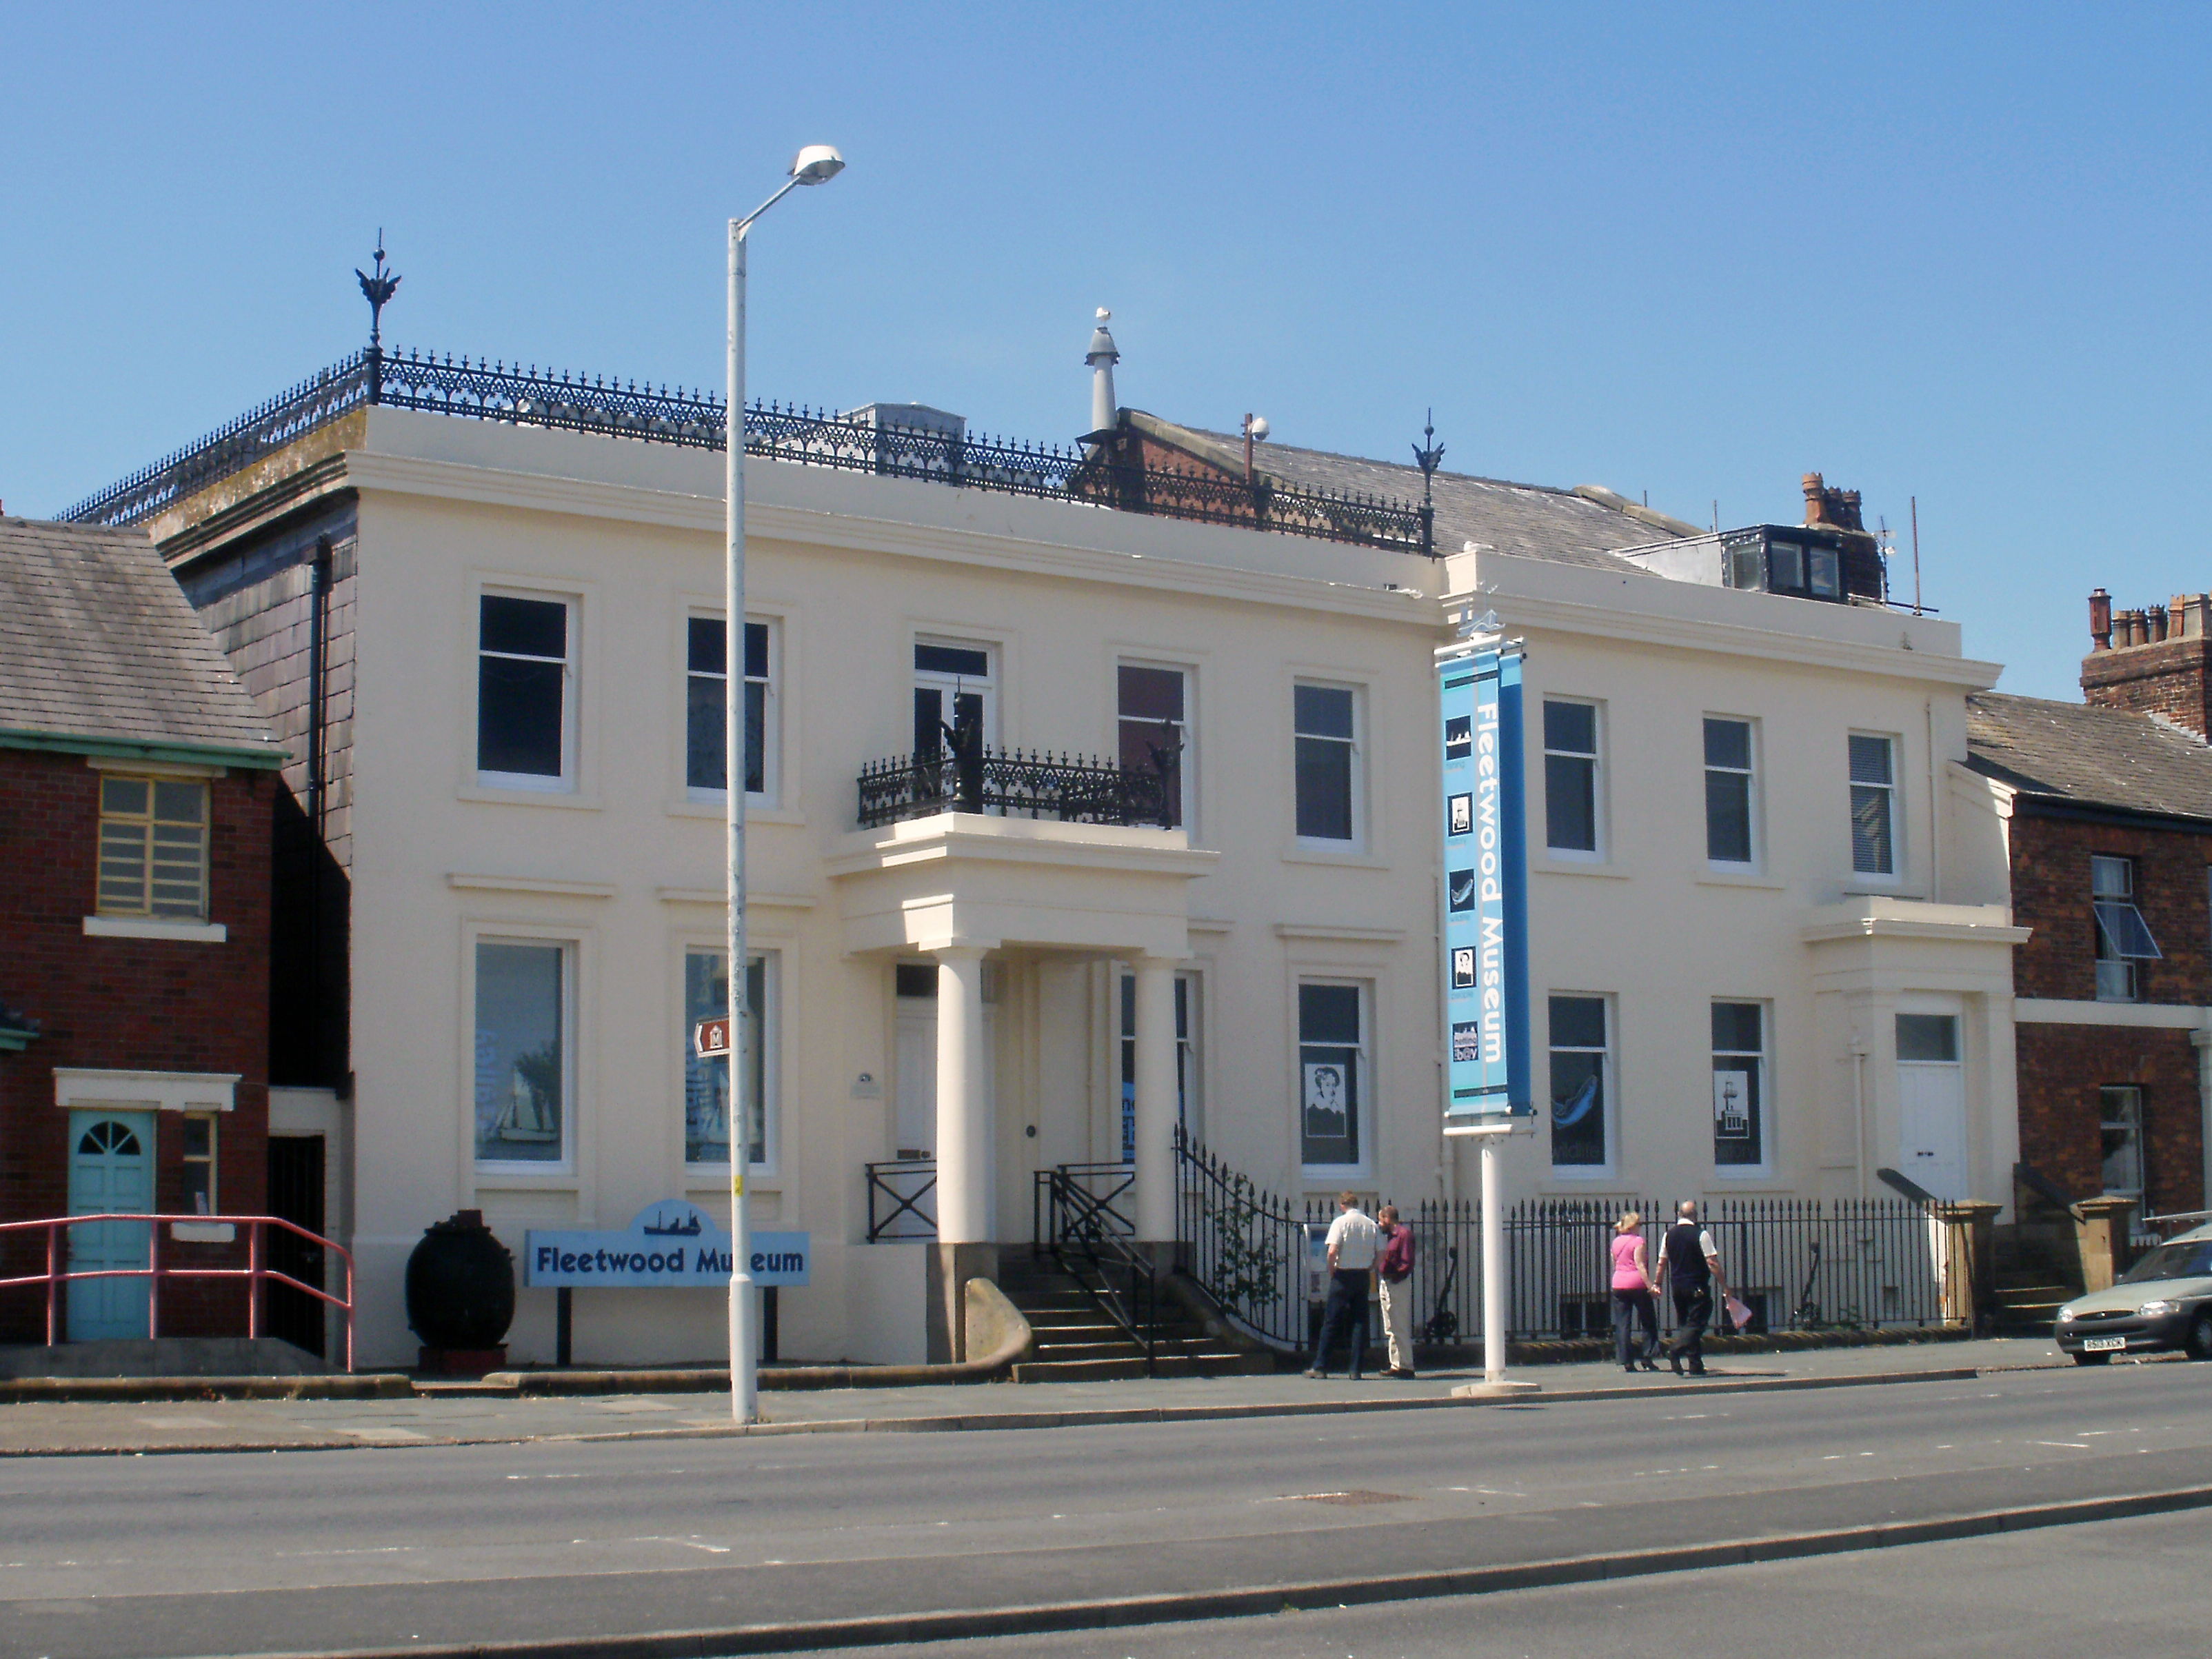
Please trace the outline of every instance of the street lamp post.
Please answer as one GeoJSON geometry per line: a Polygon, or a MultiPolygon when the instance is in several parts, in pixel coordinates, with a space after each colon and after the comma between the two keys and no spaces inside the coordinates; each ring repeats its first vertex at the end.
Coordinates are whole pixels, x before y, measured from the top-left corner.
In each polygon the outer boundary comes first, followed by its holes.
{"type": "Polygon", "coordinates": [[[744,647],[744,354],[746,238],[751,225],[794,187],[826,182],[846,165],[836,149],[814,144],[797,152],[786,182],[752,213],[728,222],[726,375],[725,623],[725,783],[726,804],[726,896],[730,1048],[728,1102],[731,1170],[732,1252],[728,1325],[732,1415],[738,1425],[757,1419],[757,1331],[750,1259],[749,1206],[744,1179],[750,1148],[750,1103],[746,1098],[744,1052],[750,1030],[745,1006],[746,924],[744,904],[745,736],[742,718],[744,647]]]}

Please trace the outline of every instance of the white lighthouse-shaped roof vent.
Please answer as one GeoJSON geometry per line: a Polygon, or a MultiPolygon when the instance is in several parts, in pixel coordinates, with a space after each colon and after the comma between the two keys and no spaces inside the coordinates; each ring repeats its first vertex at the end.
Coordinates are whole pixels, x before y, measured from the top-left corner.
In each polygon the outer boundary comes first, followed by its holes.
{"type": "Polygon", "coordinates": [[[1115,423],[1117,409],[1112,370],[1120,356],[1108,326],[1111,313],[1103,306],[1097,310],[1095,328],[1085,361],[1092,368],[1091,433],[1094,436],[1109,432],[1115,423]]]}

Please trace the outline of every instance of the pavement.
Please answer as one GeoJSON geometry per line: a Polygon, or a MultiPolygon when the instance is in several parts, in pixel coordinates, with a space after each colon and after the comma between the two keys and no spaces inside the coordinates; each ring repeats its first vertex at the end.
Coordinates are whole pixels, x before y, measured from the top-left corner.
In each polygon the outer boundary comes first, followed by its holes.
{"type": "MultiPolygon", "coordinates": [[[[459,1385],[419,1384],[409,1396],[346,1400],[174,1398],[148,1401],[15,1401],[0,1404],[0,1456],[268,1450],[759,1434],[879,1432],[1061,1428],[1109,1424],[1459,1408],[1471,1402],[1453,1392],[1481,1382],[1480,1371],[1446,1369],[1413,1379],[1311,1380],[1299,1375],[797,1391],[762,1395],[762,1423],[740,1431],[731,1421],[726,1393],[520,1397],[459,1385]]],[[[1544,1365],[1511,1373],[1545,1401],[1765,1389],[1791,1389],[1928,1380],[2072,1364],[2048,1340],[2006,1339],[1714,1357],[1705,1381],[1678,1380],[1665,1371],[1629,1376],[1611,1363],[1544,1365]]]]}
{"type": "MultiPolygon", "coordinates": [[[[1545,1594],[1613,1595],[1615,1608],[1673,1595],[1705,1610],[1703,1650],[1802,1644],[1790,1604],[1732,1603],[1708,1594],[1717,1576],[1827,1556],[1859,1556],[1862,1589],[1877,1592],[1923,1546],[2148,1519],[2212,1507],[2212,1368],[2173,1361],[2077,1370],[2005,1345],[1976,1373],[1923,1367],[1911,1383],[1860,1387],[1836,1376],[1555,1391],[1473,1405],[1438,1391],[1415,1409],[1379,1409],[1341,1384],[1243,1378],[1230,1392],[1267,1410],[1066,1424],[1033,1434],[664,1432],[665,1416],[556,1401],[299,1402],[352,1412],[584,1410],[593,1433],[455,1446],[375,1438],[318,1455],[21,1456],[0,1461],[0,1659],[155,1659],[337,1652],[434,1659],[659,1659],[1006,1637],[1124,1627],[1133,1654],[1146,1633],[1233,1615],[1232,1643],[1283,1613],[1354,1607],[1419,1635],[1417,1602],[1545,1594]],[[1298,1391],[1338,1394],[1335,1411],[1298,1411],[1298,1391]]],[[[1047,1397],[1067,1386],[1004,1387],[954,1394],[1047,1397]]],[[[981,1427],[1051,1423],[1034,1411],[977,1418],[981,1427]]],[[[1531,1641],[1519,1651],[1602,1651],[1592,1644],[1531,1641]]],[[[1180,1400],[1200,1384],[1151,1385],[1180,1400]]]]}

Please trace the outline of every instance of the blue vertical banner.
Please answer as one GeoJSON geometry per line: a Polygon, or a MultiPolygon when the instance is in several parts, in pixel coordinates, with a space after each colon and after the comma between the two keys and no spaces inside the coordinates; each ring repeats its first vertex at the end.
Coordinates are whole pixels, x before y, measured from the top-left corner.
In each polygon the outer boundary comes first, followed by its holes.
{"type": "Polygon", "coordinates": [[[1438,662],[1443,789],[1443,990],[1447,1050],[1444,1128],[1477,1127],[1502,1116],[1531,1115],[1527,957],[1527,900],[1521,647],[1511,641],[1438,662]]]}

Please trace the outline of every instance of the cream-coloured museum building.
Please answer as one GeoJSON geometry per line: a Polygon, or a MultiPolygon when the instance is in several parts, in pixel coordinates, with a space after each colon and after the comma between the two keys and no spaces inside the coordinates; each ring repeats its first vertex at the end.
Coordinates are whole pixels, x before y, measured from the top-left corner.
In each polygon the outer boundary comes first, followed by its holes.
{"type": "MultiPolygon", "coordinates": [[[[1852,498],[1807,480],[1808,521],[1711,535],[1598,489],[1555,490],[1221,438],[1110,404],[1110,420],[1062,453],[970,441],[959,418],[912,404],[763,420],[748,469],[749,568],[744,647],[753,1122],[743,1127],[756,1226],[810,1235],[811,1282],[781,1297],[781,1352],[818,1360],[921,1360],[939,1245],[1026,1245],[1039,1170],[1131,1159],[1139,1235],[1173,1236],[1174,1125],[1273,1192],[1415,1200],[1458,1194],[1473,1155],[1440,1135],[1439,921],[1443,878],[1433,661],[1474,613],[1525,641],[1534,1127],[1505,1151],[1508,1194],[1856,1196],[1887,1166],[1941,1196],[2008,1199],[2014,1146],[2010,925],[2001,828],[1967,774],[1964,699],[1999,672],[1962,653],[1957,625],[1888,604],[1852,498]],[[921,1171],[931,1240],[869,1237],[921,1171]]],[[[271,1120],[329,1134],[331,1227],[360,1264],[359,1363],[411,1361],[401,1273],[427,1224],[476,1208],[520,1255],[526,1229],[618,1228],[659,1200],[726,1209],[732,1148],[726,1077],[690,1052],[691,1025],[724,995],[722,470],[712,401],[365,355],[308,384],[229,450],[186,452],[93,514],[144,523],[291,750],[295,848],[318,873],[313,934],[277,988],[271,1120]]],[[[573,1341],[579,1363],[711,1359],[725,1329],[713,1291],[579,1292],[573,1341]]],[[[526,1288],[508,1344],[517,1361],[554,1357],[554,1295],[526,1288]]]]}

